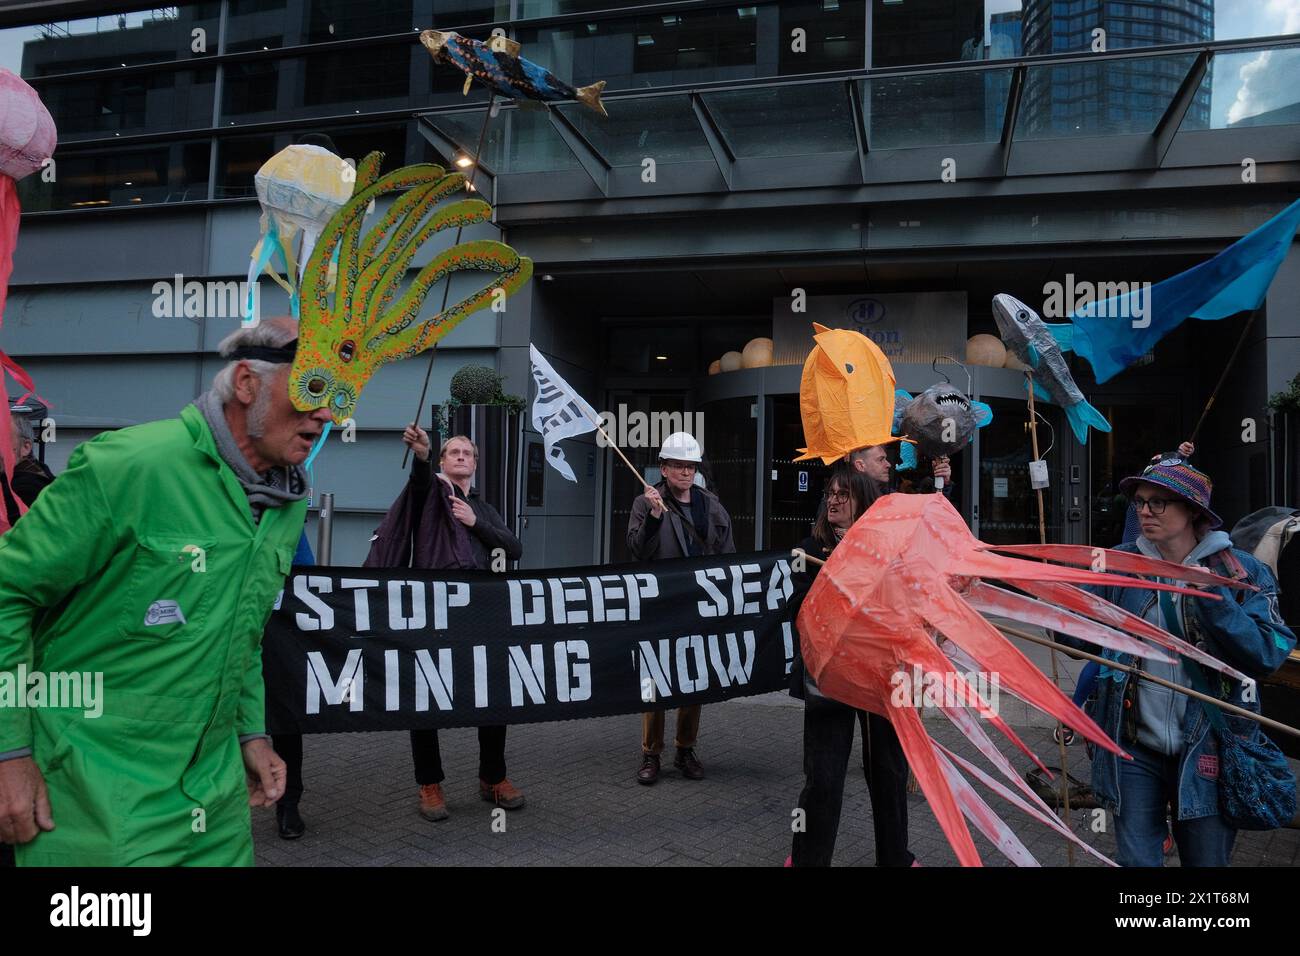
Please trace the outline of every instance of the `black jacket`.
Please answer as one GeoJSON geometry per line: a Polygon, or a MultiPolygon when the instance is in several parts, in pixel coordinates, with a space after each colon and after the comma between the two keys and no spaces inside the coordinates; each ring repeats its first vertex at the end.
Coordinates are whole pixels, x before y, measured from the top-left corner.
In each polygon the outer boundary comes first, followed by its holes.
{"type": "MultiPolygon", "coordinates": [[[[804,601],[822,565],[814,561],[806,561],[804,571],[792,573],[791,580],[793,589],[790,601],[792,611],[791,620],[796,621],[804,601]]],[[[797,627],[796,625],[793,660],[790,676],[789,691],[792,697],[802,700],[805,696],[804,685],[805,671],[797,627]]],[[[834,548],[825,548],[816,537],[810,535],[795,547],[813,557],[826,560],[830,555],[834,548]]]]}
{"type": "MultiPolygon", "coordinates": [[[[522,555],[522,545],[519,539],[506,525],[498,511],[479,496],[476,490],[472,490],[467,497],[458,487],[453,486],[455,495],[468,502],[477,519],[472,527],[466,528],[476,568],[487,571],[491,568],[492,552],[498,548],[502,549],[507,560],[518,560],[522,555]]],[[[432,455],[426,464],[417,459],[413,462],[410,480],[412,487],[423,491],[435,480],[432,468],[432,455]]]]}
{"type": "MultiPolygon", "coordinates": [[[[665,503],[667,513],[659,519],[654,519],[648,502],[644,495],[639,495],[634,501],[629,518],[627,541],[629,550],[635,559],[643,561],[687,557],[690,550],[690,538],[696,534],[693,525],[688,526],[686,522],[690,520],[690,508],[675,500],[669,500],[671,494],[665,479],[655,485],[665,503]],[[687,517],[685,521],[678,509],[683,509],[687,517]]],[[[731,519],[716,494],[694,485],[691,496],[700,495],[707,506],[707,533],[701,550],[704,555],[735,553],[731,519]]]]}
{"type": "Polygon", "coordinates": [[[49,468],[35,458],[27,457],[16,463],[13,476],[13,490],[29,508],[33,505],[40,492],[53,481],[55,477],[49,468]]]}

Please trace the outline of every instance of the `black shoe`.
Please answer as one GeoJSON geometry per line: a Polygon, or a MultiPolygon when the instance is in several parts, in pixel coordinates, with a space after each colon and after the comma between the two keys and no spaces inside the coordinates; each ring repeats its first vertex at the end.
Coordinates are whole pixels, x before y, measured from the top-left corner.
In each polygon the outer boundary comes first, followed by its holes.
{"type": "Polygon", "coordinates": [[[296,805],[277,804],[276,815],[279,835],[282,839],[289,840],[297,839],[303,836],[305,832],[305,824],[300,815],[296,805]]]}
{"type": "Polygon", "coordinates": [[[674,762],[674,766],[680,771],[685,778],[695,780],[703,779],[705,775],[703,766],[696,756],[693,748],[678,748],[674,762]]]}
{"type": "Polygon", "coordinates": [[[645,785],[652,785],[657,781],[660,771],[660,758],[658,754],[643,754],[642,764],[637,774],[638,782],[645,785]]]}

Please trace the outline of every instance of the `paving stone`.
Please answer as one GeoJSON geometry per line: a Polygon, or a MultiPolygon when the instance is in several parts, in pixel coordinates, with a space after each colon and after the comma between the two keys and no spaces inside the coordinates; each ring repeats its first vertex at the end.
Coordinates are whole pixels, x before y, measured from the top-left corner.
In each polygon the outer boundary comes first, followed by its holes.
{"type": "MultiPolygon", "coordinates": [[[[650,788],[637,783],[639,719],[627,716],[511,727],[507,743],[508,776],[528,796],[528,807],[506,814],[506,833],[492,833],[492,807],[477,797],[477,736],[459,729],[441,736],[450,819],[436,824],[419,818],[408,736],[404,733],[315,735],[304,741],[306,793],[300,806],[309,831],[298,841],[279,841],[272,812],[255,812],[252,827],[260,866],[477,866],[510,865],[780,866],[791,850],[791,813],[802,787],[802,704],[781,693],[705,707],[697,751],[708,772],[704,781],[686,781],[672,767],[671,737],[660,781],[650,788]]],[[[851,754],[834,864],[874,865],[874,844],[869,797],[862,772],[860,739],[851,754]]],[[[1300,866],[1300,831],[1289,830],[1238,834],[1233,866],[1300,866]]],[[[1044,866],[1066,865],[1066,843],[1060,836],[976,784],[979,791],[1044,866]]],[[[909,844],[924,866],[953,866],[957,861],[921,795],[909,795],[909,844]]],[[[1049,725],[1037,718],[1013,725],[1024,741],[1049,767],[1060,763],[1049,725]]],[[[984,769],[989,765],[946,721],[926,721],[931,736],[984,769]]],[[[1113,832],[1092,833],[1090,810],[1072,813],[1075,833],[1106,856],[1115,852],[1113,832]]],[[[1089,764],[1083,746],[1068,748],[1070,774],[1087,781],[1089,764]]],[[[978,832],[974,839],[986,866],[1009,865],[978,832]]],[[[1098,866],[1102,863],[1076,847],[1075,866],[1098,866]]],[[[1002,750],[1022,772],[1029,763],[1004,743],[1002,750]]]]}

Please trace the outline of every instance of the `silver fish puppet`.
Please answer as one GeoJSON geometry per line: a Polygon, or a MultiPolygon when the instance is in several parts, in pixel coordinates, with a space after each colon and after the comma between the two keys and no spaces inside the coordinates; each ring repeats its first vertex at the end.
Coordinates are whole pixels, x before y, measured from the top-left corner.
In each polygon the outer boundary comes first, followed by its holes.
{"type": "Polygon", "coordinates": [[[1046,325],[1034,310],[1009,294],[1001,293],[993,296],[992,309],[1002,340],[1021,362],[1033,370],[1034,392],[1042,399],[1053,402],[1062,408],[1076,437],[1081,444],[1086,444],[1089,427],[1104,432],[1111,432],[1111,427],[1101,413],[1087,402],[1072,377],[1063,353],[1071,348],[1072,328],[1069,324],[1046,325]]]}
{"type": "Polygon", "coordinates": [[[896,390],[894,432],[913,441],[916,445],[901,443],[899,470],[909,470],[917,467],[916,448],[932,459],[957,454],[973,439],[976,429],[990,423],[993,417],[992,408],[985,403],[973,401],[950,383],[937,383],[914,397],[904,390],[896,390]]]}
{"type": "Polygon", "coordinates": [[[466,73],[466,93],[472,80],[476,78],[502,96],[521,101],[533,100],[545,102],[575,100],[604,116],[608,116],[600,98],[606,84],[603,80],[585,87],[574,88],[543,67],[517,55],[518,44],[503,38],[495,38],[487,43],[464,37],[453,31],[423,30],[419,38],[436,62],[452,65],[466,73]]]}

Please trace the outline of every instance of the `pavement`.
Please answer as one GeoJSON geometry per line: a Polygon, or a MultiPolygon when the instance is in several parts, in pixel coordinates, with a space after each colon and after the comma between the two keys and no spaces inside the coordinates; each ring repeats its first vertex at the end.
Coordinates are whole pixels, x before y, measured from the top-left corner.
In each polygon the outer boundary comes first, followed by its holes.
{"type": "MultiPolygon", "coordinates": [[[[790,850],[792,813],[802,786],[802,704],[779,692],[704,707],[697,751],[708,773],[703,781],[685,780],[671,766],[671,738],[659,783],[649,787],[638,784],[640,720],[638,715],[510,727],[507,744],[508,776],[528,797],[525,809],[498,813],[477,795],[477,738],[473,729],[454,729],[440,734],[450,820],[434,823],[421,819],[406,733],[311,735],[304,740],[306,793],[300,807],[309,830],[297,842],[278,839],[272,811],[254,811],[255,852],[260,866],[532,866],[780,866],[790,850]]],[[[874,865],[870,803],[861,768],[860,740],[855,740],[834,861],[839,866],[874,865]]],[[[1300,829],[1239,833],[1232,866],[1300,866],[1300,829]]],[[[983,795],[1043,866],[1066,866],[1066,843],[1062,837],[977,785],[983,795]]],[[[954,866],[957,861],[920,793],[910,796],[910,847],[924,866],[954,866]]],[[[1059,763],[1050,728],[1026,714],[1004,714],[1029,746],[1049,767],[1059,763]]],[[[1104,855],[1113,855],[1115,842],[1103,814],[1077,809],[1073,815],[1076,832],[1104,855]]],[[[988,771],[990,767],[945,720],[926,721],[933,737],[988,771]]],[[[1081,741],[1068,749],[1070,774],[1086,782],[1089,762],[1081,741]]],[[[1010,865],[978,832],[974,839],[986,866],[1010,865]]],[[[1076,849],[1075,866],[1101,865],[1076,849]]],[[[1011,760],[1023,772],[1030,764],[1021,754],[1011,760]]]]}

